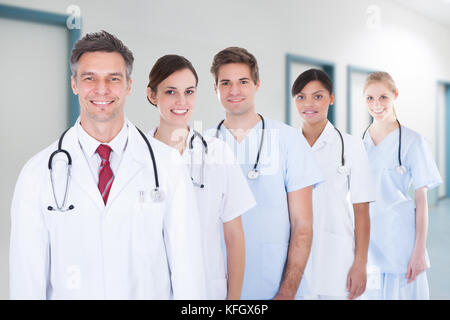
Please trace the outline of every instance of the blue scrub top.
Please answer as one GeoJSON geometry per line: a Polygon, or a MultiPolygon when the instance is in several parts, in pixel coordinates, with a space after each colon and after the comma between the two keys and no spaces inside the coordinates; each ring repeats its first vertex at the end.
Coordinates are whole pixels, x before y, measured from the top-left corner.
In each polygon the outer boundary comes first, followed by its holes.
{"type": "MultiPolygon", "coordinates": [[[[365,136],[364,141],[376,186],[377,195],[376,201],[370,204],[371,234],[369,246],[368,268],[376,273],[406,273],[415,242],[415,202],[409,195],[409,189],[412,184],[414,190],[425,186],[429,189],[437,187],[442,181],[431,151],[425,139],[418,133],[402,125],[401,138],[401,160],[407,171],[401,176],[397,171],[398,163],[399,132],[398,128],[385,137],[376,147],[368,131],[365,136]]],[[[429,267],[428,255],[427,254],[427,263],[429,267]]]]}
{"type": "MultiPolygon", "coordinates": [[[[242,222],[245,235],[246,254],[245,274],[241,299],[272,299],[278,292],[280,286],[287,257],[290,234],[290,224],[287,197],[287,193],[324,181],[315,159],[313,152],[300,131],[275,120],[265,118],[265,127],[264,140],[258,167],[260,174],[259,178],[248,182],[256,200],[257,205],[242,215],[242,222]]],[[[233,151],[245,177],[252,170],[255,163],[262,131],[262,121],[259,121],[240,144],[236,141],[229,130],[222,125],[218,137],[226,141],[233,151]]],[[[209,135],[216,135],[216,128],[207,131],[209,135]]]]}

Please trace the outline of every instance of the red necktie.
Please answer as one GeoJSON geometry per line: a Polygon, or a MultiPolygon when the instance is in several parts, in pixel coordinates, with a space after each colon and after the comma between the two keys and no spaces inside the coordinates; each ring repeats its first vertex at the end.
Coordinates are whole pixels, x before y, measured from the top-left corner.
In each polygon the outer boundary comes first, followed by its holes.
{"type": "Polygon", "coordinates": [[[102,160],[99,175],[98,187],[105,204],[106,205],[109,194],[114,178],[112,170],[110,166],[109,158],[112,150],[109,146],[101,144],[98,146],[97,151],[102,160]]]}

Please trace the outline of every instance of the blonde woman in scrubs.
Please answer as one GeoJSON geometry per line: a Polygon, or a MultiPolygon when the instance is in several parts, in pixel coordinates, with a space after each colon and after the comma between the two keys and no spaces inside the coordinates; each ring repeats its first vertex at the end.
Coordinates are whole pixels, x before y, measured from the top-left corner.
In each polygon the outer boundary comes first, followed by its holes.
{"type": "Polygon", "coordinates": [[[373,121],[364,134],[364,143],[369,156],[371,168],[376,181],[377,197],[376,202],[371,204],[370,215],[372,228],[369,249],[368,274],[369,278],[367,291],[363,298],[370,299],[429,299],[429,291],[426,270],[430,265],[426,248],[428,217],[427,190],[437,187],[442,181],[428,144],[420,134],[400,124],[395,113],[394,104],[399,92],[391,76],[385,72],[376,72],[369,75],[365,82],[364,95],[369,113],[373,117],[373,121]],[[411,184],[414,189],[414,201],[408,193],[411,184]]]}
{"type": "Polygon", "coordinates": [[[157,107],[160,114],[159,126],[151,130],[149,135],[166,144],[178,150],[189,172],[196,194],[197,204],[200,214],[206,266],[205,265],[208,294],[208,299],[240,299],[243,281],[245,262],[245,256],[244,235],[240,216],[255,205],[254,197],[234,157],[232,150],[221,140],[211,137],[204,137],[190,127],[188,123],[194,111],[198,79],[197,74],[191,63],[184,57],[176,55],[166,55],[157,60],[150,73],[147,91],[147,97],[150,103],[157,107]],[[226,246],[227,260],[226,266],[222,249],[221,235],[222,227],[226,246]]]}
{"type": "Polygon", "coordinates": [[[356,299],[364,292],[366,284],[366,267],[370,228],[369,211],[369,204],[375,197],[367,154],[360,139],[339,131],[327,120],[328,108],[334,103],[333,85],[327,74],[319,69],[310,69],[299,75],[292,87],[292,95],[295,99],[297,109],[303,120],[302,132],[315,154],[319,166],[325,177],[326,181],[318,185],[313,192],[313,238],[310,256],[300,288],[302,299],[356,299]]]}

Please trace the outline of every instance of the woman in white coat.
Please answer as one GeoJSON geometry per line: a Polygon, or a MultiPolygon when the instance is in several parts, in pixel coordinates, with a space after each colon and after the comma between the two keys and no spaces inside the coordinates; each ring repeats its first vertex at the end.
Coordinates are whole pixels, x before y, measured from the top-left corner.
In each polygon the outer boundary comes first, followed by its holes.
{"type": "Polygon", "coordinates": [[[201,218],[201,233],[203,237],[208,294],[208,299],[240,299],[244,272],[245,256],[244,235],[240,216],[255,205],[254,197],[242,173],[239,165],[235,160],[232,150],[221,140],[211,137],[204,137],[187,124],[195,108],[198,78],[195,70],[190,62],[186,58],[176,55],[166,55],[157,60],[149,75],[149,83],[147,91],[147,97],[150,103],[157,107],[160,114],[160,121],[158,126],[150,131],[149,135],[172,147],[178,151],[190,175],[191,181],[195,187],[196,198],[201,218]],[[221,233],[222,225],[226,249],[227,262],[225,266],[221,240],[221,233]]]}
{"type": "Polygon", "coordinates": [[[372,228],[369,248],[368,273],[368,286],[363,298],[370,299],[429,299],[429,289],[425,270],[430,266],[426,246],[428,218],[427,191],[439,185],[442,181],[428,144],[420,134],[400,124],[395,113],[394,103],[399,93],[392,77],[387,72],[376,72],[368,75],[364,89],[364,95],[368,110],[374,121],[362,136],[369,156],[371,168],[376,182],[377,200],[370,206],[370,215],[372,228]],[[414,189],[414,200],[408,195],[411,184],[414,189]]]}
{"type": "Polygon", "coordinates": [[[369,218],[369,202],[374,201],[374,192],[367,155],[361,140],[340,131],[327,120],[329,106],[334,103],[333,85],[327,74],[319,69],[310,69],[299,75],[292,87],[292,95],[295,99],[297,109],[303,120],[302,132],[315,154],[318,164],[326,179],[313,190],[313,236],[311,252],[300,287],[301,296],[305,299],[355,299],[364,292],[366,283],[366,266],[370,227],[369,218]]]}
{"type": "Polygon", "coordinates": [[[71,60],[73,93],[79,96],[80,118],[59,140],[29,160],[22,170],[16,185],[11,212],[10,281],[10,298],[15,299],[170,299],[204,299],[207,295],[198,214],[192,188],[186,181],[185,173],[181,163],[173,164],[173,150],[153,138],[146,138],[124,115],[125,100],[131,89],[132,53],[121,41],[109,33],[104,31],[87,35],[76,43],[71,60]],[[154,157],[152,162],[151,149],[154,157]]]}

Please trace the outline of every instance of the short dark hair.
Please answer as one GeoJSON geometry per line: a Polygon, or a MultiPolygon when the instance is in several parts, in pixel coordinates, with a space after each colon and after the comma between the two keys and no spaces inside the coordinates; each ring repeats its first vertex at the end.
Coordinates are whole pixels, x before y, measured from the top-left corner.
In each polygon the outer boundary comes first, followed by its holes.
{"type": "Polygon", "coordinates": [[[250,53],[246,49],[238,47],[228,47],[215,55],[212,64],[210,71],[214,76],[216,85],[218,81],[218,71],[221,66],[226,64],[235,63],[243,63],[249,66],[251,72],[251,76],[255,84],[259,81],[259,70],[257,61],[255,57],[250,53]]]}
{"type": "MultiPolygon", "coordinates": [[[[178,71],[186,69],[190,70],[193,74],[196,80],[196,87],[198,84],[198,76],[195,69],[190,61],[184,57],[177,55],[171,54],[169,55],[165,55],[159,58],[153,66],[149,74],[149,82],[147,87],[156,93],[158,85],[162,82],[172,74],[178,71]]],[[[150,101],[147,96],[147,100],[153,105],[155,105],[150,101]]]]}
{"type": "Polygon", "coordinates": [[[301,91],[309,82],[314,81],[319,81],[323,85],[330,95],[333,93],[333,86],[332,82],[330,78],[324,71],[317,69],[309,69],[299,75],[295,81],[292,86],[291,93],[293,97],[301,91]]]}
{"type": "Polygon", "coordinates": [[[123,42],[113,35],[103,30],[99,32],[91,33],[87,34],[81,39],[76,42],[73,49],[70,60],[70,67],[72,72],[72,76],[76,77],[77,71],[77,64],[82,55],[87,52],[116,52],[122,55],[126,65],[127,79],[130,79],[132,71],[134,58],[133,54],[123,42]]]}

